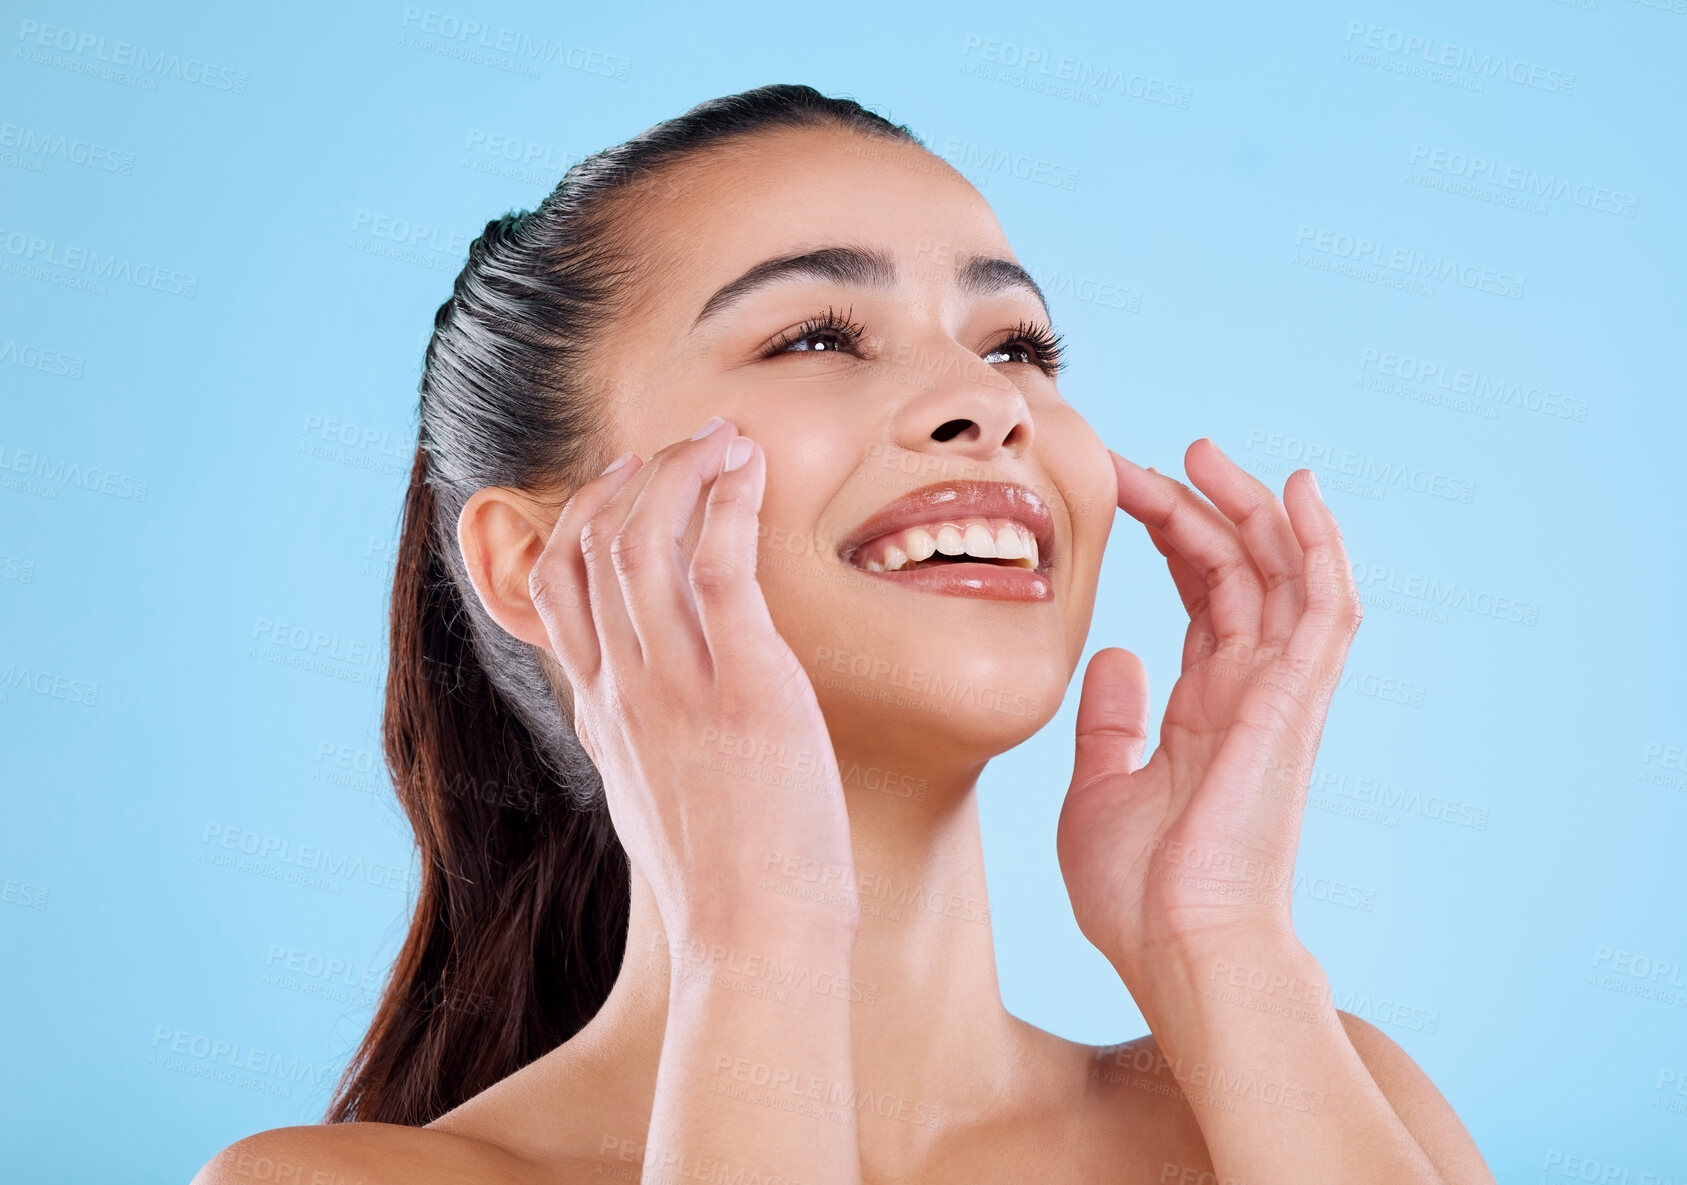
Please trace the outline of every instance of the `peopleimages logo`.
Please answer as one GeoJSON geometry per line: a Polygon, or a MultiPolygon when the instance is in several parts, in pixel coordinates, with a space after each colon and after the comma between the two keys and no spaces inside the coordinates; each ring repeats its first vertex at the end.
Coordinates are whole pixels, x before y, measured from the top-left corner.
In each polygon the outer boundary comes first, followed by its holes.
{"type": "MultiPolygon", "coordinates": [[[[462,18],[452,13],[406,5],[401,26],[413,39],[417,32],[460,47],[502,55],[528,68],[522,71],[536,77],[536,65],[556,65],[617,80],[627,80],[630,70],[630,59],[550,37],[534,37],[524,32],[504,27],[490,27],[477,20],[462,18]]],[[[436,46],[418,40],[403,42],[401,34],[401,42],[416,48],[437,50],[436,46]]],[[[448,52],[442,56],[465,56],[448,52]]],[[[478,60],[470,55],[467,60],[478,60]]]]}
{"type": "Polygon", "coordinates": [[[1423,281],[1441,282],[1448,281],[1469,289],[1513,299],[1523,299],[1525,279],[1439,254],[1433,255],[1406,247],[1392,247],[1381,241],[1302,224],[1297,231],[1296,248],[1363,265],[1367,265],[1423,281]]]}
{"type": "Polygon", "coordinates": [[[15,165],[39,172],[41,163],[46,160],[57,160],[103,172],[112,172],[127,176],[132,175],[135,159],[134,154],[80,138],[73,138],[57,132],[7,122],[0,124],[0,148],[17,150],[23,155],[14,157],[13,153],[0,153],[0,163],[15,165]]]}
{"type": "Polygon", "coordinates": [[[1375,565],[1356,560],[1352,565],[1355,581],[1362,596],[1379,593],[1401,596],[1441,608],[1460,609],[1496,620],[1534,626],[1538,621],[1540,604],[1476,589],[1455,579],[1444,580],[1419,574],[1402,574],[1392,567],[1375,565]]]}
{"type": "Polygon", "coordinates": [[[149,481],[96,466],[88,466],[60,455],[56,457],[36,450],[18,449],[0,441],[0,477],[10,478],[10,474],[17,473],[36,480],[32,485],[38,487],[26,491],[54,499],[61,487],[77,486],[89,491],[136,502],[146,502],[149,491],[149,481]]]}
{"type": "Polygon", "coordinates": [[[1078,181],[1079,171],[1063,164],[1046,160],[1029,153],[1016,153],[1001,148],[950,137],[946,142],[942,156],[961,171],[980,171],[988,174],[1005,175],[1068,191],[1075,189],[1078,181]]]}
{"type": "Polygon", "coordinates": [[[1477,78],[1507,82],[1568,96],[1573,93],[1576,75],[1502,54],[1452,44],[1433,37],[1350,20],[1345,40],[1351,48],[1356,42],[1365,49],[1383,53],[1400,60],[1419,59],[1427,66],[1449,68],[1477,78]]]}
{"type": "Polygon", "coordinates": [[[139,75],[172,78],[186,83],[237,94],[244,94],[248,83],[247,71],[162,51],[154,52],[146,47],[120,40],[108,41],[104,36],[28,19],[21,22],[17,40],[27,47],[37,47],[134,71],[139,75]]]}
{"type": "Polygon", "coordinates": [[[1550,417],[1585,422],[1589,411],[1589,401],[1510,378],[1492,376],[1483,372],[1372,347],[1362,349],[1359,369],[1363,372],[1375,367],[1375,373],[1405,383],[1430,387],[1457,395],[1469,395],[1491,405],[1508,405],[1550,417]]]}
{"type": "Polygon", "coordinates": [[[1563,201],[1575,207],[1631,219],[1636,217],[1638,206],[1637,198],[1607,186],[1590,184],[1554,174],[1542,174],[1535,170],[1506,164],[1475,154],[1470,154],[1415,142],[1410,151],[1408,165],[1448,177],[1514,193],[1523,198],[1563,201]]]}
{"type": "Polygon", "coordinates": [[[34,370],[43,374],[74,379],[82,379],[85,368],[85,360],[81,357],[27,343],[21,343],[14,339],[0,339],[0,363],[8,363],[23,369],[34,370]]]}
{"type": "Polygon", "coordinates": [[[63,274],[42,272],[43,268],[50,267],[87,277],[100,295],[105,292],[103,281],[119,282],[189,299],[196,298],[199,277],[152,262],[136,262],[128,257],[101,254],[98,250],[75,244],[63,245],[58,240],[14,230],[0,229],[0,252],[7,256],[7,270],[26,274],[41,273],[40,278],[63,274]]]}
{"type": "Polygon", "coordinates": [[[316,845],[296,843],[291,839],[212,822],[205,825],[199,860],[283,880],[296,879],[339,893],[339,884],[320,884],[322,877],[336,878],[341,881],[360,881],[370,885],[408,893],[415,887],[411,871],[406,867],[377,860],[367,861],[362,857],[316,845]],[[223,856],[215,848],[220,848],[248,858],[246,862],[223,856]]]}
{"type": "MultiPolygon", "coordinates": [[[[1192,88],[1073,57],[1053,54],[1043,49],[968,33],[965,38],[962,57],[976,57],[984,63],[1017,71],[1021,79],[1037,76],[1035,81],[1064,83],[1098,92],[1112,91],[1124,96],[1157,104],[1187,109],[1192,99],[1192,88]]],[[[997,80],[1009,81],[997,72],[997,80]]]]}
{"type": "MultiPolygon", "coordinates": [[[[1292,465],[1313,467],[1361,482],[1377,492],[1375,500],[1380,500],[1382,489],[1393,488],[1468,504],[1473,501],[1476,485],[1474,481],[1422,466],[1403,463],[1287,434],[1250,429],[1246,446],[1249,453],[1280,459],[1292,465]]],[[[1370,494],[1361,488],[1352,492],[1370,494]]]]}

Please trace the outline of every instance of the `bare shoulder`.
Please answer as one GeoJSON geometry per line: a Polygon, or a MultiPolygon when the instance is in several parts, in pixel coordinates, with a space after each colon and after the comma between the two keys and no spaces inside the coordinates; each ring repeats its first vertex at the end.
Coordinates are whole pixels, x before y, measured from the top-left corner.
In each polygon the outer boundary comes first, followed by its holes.
{"type": "Polygon", "coordinates": [[[381,1123],[361,1122],[276,1128],[242,1139],[221,1151],[199,1171],[190,1185],[309,1185],[313,1182],[359,1182],[363,1185],[465,1185],[480,1182],[523,1185],[537,1178],[536,1166],[490,1144],[440,1130],[381,1123]]]}
{"type": "Polygon", "coordinates": [[[1091,1048],[1090,1082],[1092,1094],[1098,1095],[1113,1113],[1129,1119],[1127,1144],[1147,1154],[1147,1160],[1155,1170],[1174,1165],[1200,1171],[1211,1170],[1205,1143],[1187,1094],[1176,1078],[1171,1061],[1162,1054],[1151,1032],[1128,1042],[1091,1048]]]}
{"type": "MultiPolygon", "coordinates": [[[[1171,1059],[1162,1053],[1152,1033],[1126,1043],[1093,1048],[1092,1086],[1121,1104],[1131,1098],[1129,1108],[1142,1122],[1131,1144],[1145,1151],[1168,1179],[1194,1180],[1213,1169],[1192,1103],[1223,1103],[1226,1086],[1213,1075],[1193,1074],[1188,1084],[1178,1082],[1171,1059]]],[[[1469,1132],[1429,1077],[1393,1039],[1362,1018],[1337,1010],[1351,1044],[1385,1098],[1447,1185],[1494,1185],[1494,1179],[1469,1132]]],[[[1278,1104],[1293,1109],[1311,1102],[1310,1098],[1279,1094],[1278,1104]]]]}
{"type": "Polygon", "coordinates": [[[1492,1185],[1494,1179],[1472,1137],[1441,1092],[1404,1049],[1372,1023],[1339,1009],[1337,1013],[1356,1052],[1399,1118],[1448,1185],[1492,1185]]]}

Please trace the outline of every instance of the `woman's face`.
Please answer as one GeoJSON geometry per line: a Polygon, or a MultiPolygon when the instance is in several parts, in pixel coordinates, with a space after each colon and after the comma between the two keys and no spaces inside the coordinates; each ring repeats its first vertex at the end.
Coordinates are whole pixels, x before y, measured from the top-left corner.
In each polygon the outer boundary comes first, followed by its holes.
{"type": "Polygon", "coordinates": [[[1021,328],[1048,325],[1047,312],[982,196],[948,165],[918,146],[828,129],[757,135],[680,166],[688,182],[639,201],[635,222],[648,277],[628,317],[605,341],[603,386],[619,394],[609,456],[631,448],[645,458],[719,414],[764,446],[768,471],[757,572],[775,624],[810,674],[835,744],[922,769],[935,758],[982,761],[1032,735],[1057,709],[1082,652],[1116,500],[1115,475],[1105,445],[1059,392],[1021,328]],[[959,538],[969,553],[1025,550],[1025,536],[1041,537],[1035,574],[1028,556],[949,562],[941,557],[959,538]],[[755,269],[820,251],[803,269],[755,269]],[[922,541],[928,533],[940,552],[913,569],[922,541]],[[913,508],[891,506],[917,490],[925,493],[913,508]],[[874,573],[870,563],[905,567],[874,573]]]}

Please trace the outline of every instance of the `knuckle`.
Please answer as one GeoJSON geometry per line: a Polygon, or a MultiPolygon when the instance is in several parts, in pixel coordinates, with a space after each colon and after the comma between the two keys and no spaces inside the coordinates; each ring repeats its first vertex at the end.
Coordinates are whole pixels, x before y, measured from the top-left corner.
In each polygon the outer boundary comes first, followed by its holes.
{"type": "Polygon", "coordinates": [[[1262,513],[1268,514],[1280,509],[1281,503],[1268,487],[1256,477],[1238,466],[1237,469],[1245,478],[1244,488],[1239,499],[1242,505],[1239,515],[1233,520],[1238,528],[1253,521],[1262,513]]]}
{"type": "Polygon", "coordinates": [[[550,580],[536,567],[529,575],[527,586],[530,600],[543,621],[552,618],[561,610],[579,608],[583,602],[579,591],[572,580],[566,578],[554,581],[550,580]]]}
{"type": "Polygon", "coordinates": [[[1255,636],[1247,630],[1229,629],[1209,635],[1214,644],[1214,649],[1210,652],[1214,657],[1242,661],[1254,660],[1258,654],[1255,636]]]}
{"type": "Polygon", "coordinates": [[[800,663],[788,651],[775,662],[767,673],[767,683],[772,701],[779,706],[780,712],[787,712],[801,706],[813,705],[814,693],[812,681],[800,663]]]}
{"type": "Polygon", "coordinates": [[[1363,616],[1363,605],[1356,584],[1348,574],[1345,578],[1336,583],[1334,591],[1334,612],[1344,627],[1350,634],[1356,630],[1363,616]]]}
{"type": "Polygon", "coordinates": [[[696,592],[707,595],[722,592],[736,584],[738,576],[738,565],[728,557],[716,556],[706,556],[700,553],[693,559],[688,572],[689,582],[696,592]]]}
{"type": "Polygon", "coordinates": [[[601,562],[607,544],[613,540],[613,527],[609,520],[595,516],[587,521],[580,534],[580,545],[582,554],[588,564],[596,564],[601,562]]]}
{"type": "Polygon", "coordinates": [[[623,574],[632,574],[646,567],[651,557],[650,540],[639,531],[627,528],[623,528],[615,534],[610,543],[609,549],[612,561],[617,571],[623,574]]]}
{"type": "Polygon", "coordinates": [[[750,501],[747,491],[739,484],[728,484],[717,482],[710,489],[709,500],[712,505],[726,511],[737,513],[749,505],[750,501]]]}
{"type": "Polygon", "coordinates": [[[1245,555],[1235,554],[1218,561],[1205,577],[1210,587],[1216,587],[1234,581],[1241,581],[1257,585],[1259,581],[1256,571],[1251,561],[1245,555]]]}
{"type": "Polygon", "coordinates": [[[528,584],[529,597],[537,612],[543,617],[551,613],[556,606],[557,601],[554,586],[537,579],[536,576],[530,576],[528,584]]]}
{"type": "Polygon", "coordinates": [[[1363,616],[1362,606],[1357,596],[1342,590],[1332,590],[1317,608],[1316,618],[1325,630],[1332,634],[1340,634],[1349,642],[1356,633],[1363,616]]]}

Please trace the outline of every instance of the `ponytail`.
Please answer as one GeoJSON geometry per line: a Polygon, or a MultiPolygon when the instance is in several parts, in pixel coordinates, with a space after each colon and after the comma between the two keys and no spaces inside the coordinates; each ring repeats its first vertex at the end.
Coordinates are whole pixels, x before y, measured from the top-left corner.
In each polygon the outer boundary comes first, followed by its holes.
{"type": "Polygon", "coordinates": [[[423,1125],[567,1040],[595,1014],[610,990],[623,954],[628,906],[628,865],[604,809],[580,810],[568,798],[528,729],[504,703],[481,667],[469,639],[462,599],[435,547],[434,503],[424,450],[418,450],[406,499],[395,573],[384,733],[385,757],[421,854],[420,892],[407,934],[374,1018],[327,1116],[330,1122],[357,1120],[423,1125]]]}
{"type": "Polygon", "coordinates": [[[390,775],[421,854],[420,889],[406,937],[367,1032],[342,1078],[326,1119],[424,1125],[571,1038],[601,1007],[620,969],[626,941],[631,872],[608,815],[600,779],[570,727],[567,686],[534,649],[489,619],[468,577],[455,533],[462,506],[481,487],[502,486],[550,494],[576,487],[603,467],[612,430],[611,384],[593,368],[601,331],[631,305],[638,216],[666,194],[684,193],[666,168],[734,137],[780,128],[828,127],[918,144],[915,134],[846,99],[829,98],[806,86],[775,85],[712,100],[574,165],[536,209],[489,221],[435,318],[421,378],[418,448],[405,501],[393,589],[383,739],[390,775]]]}

